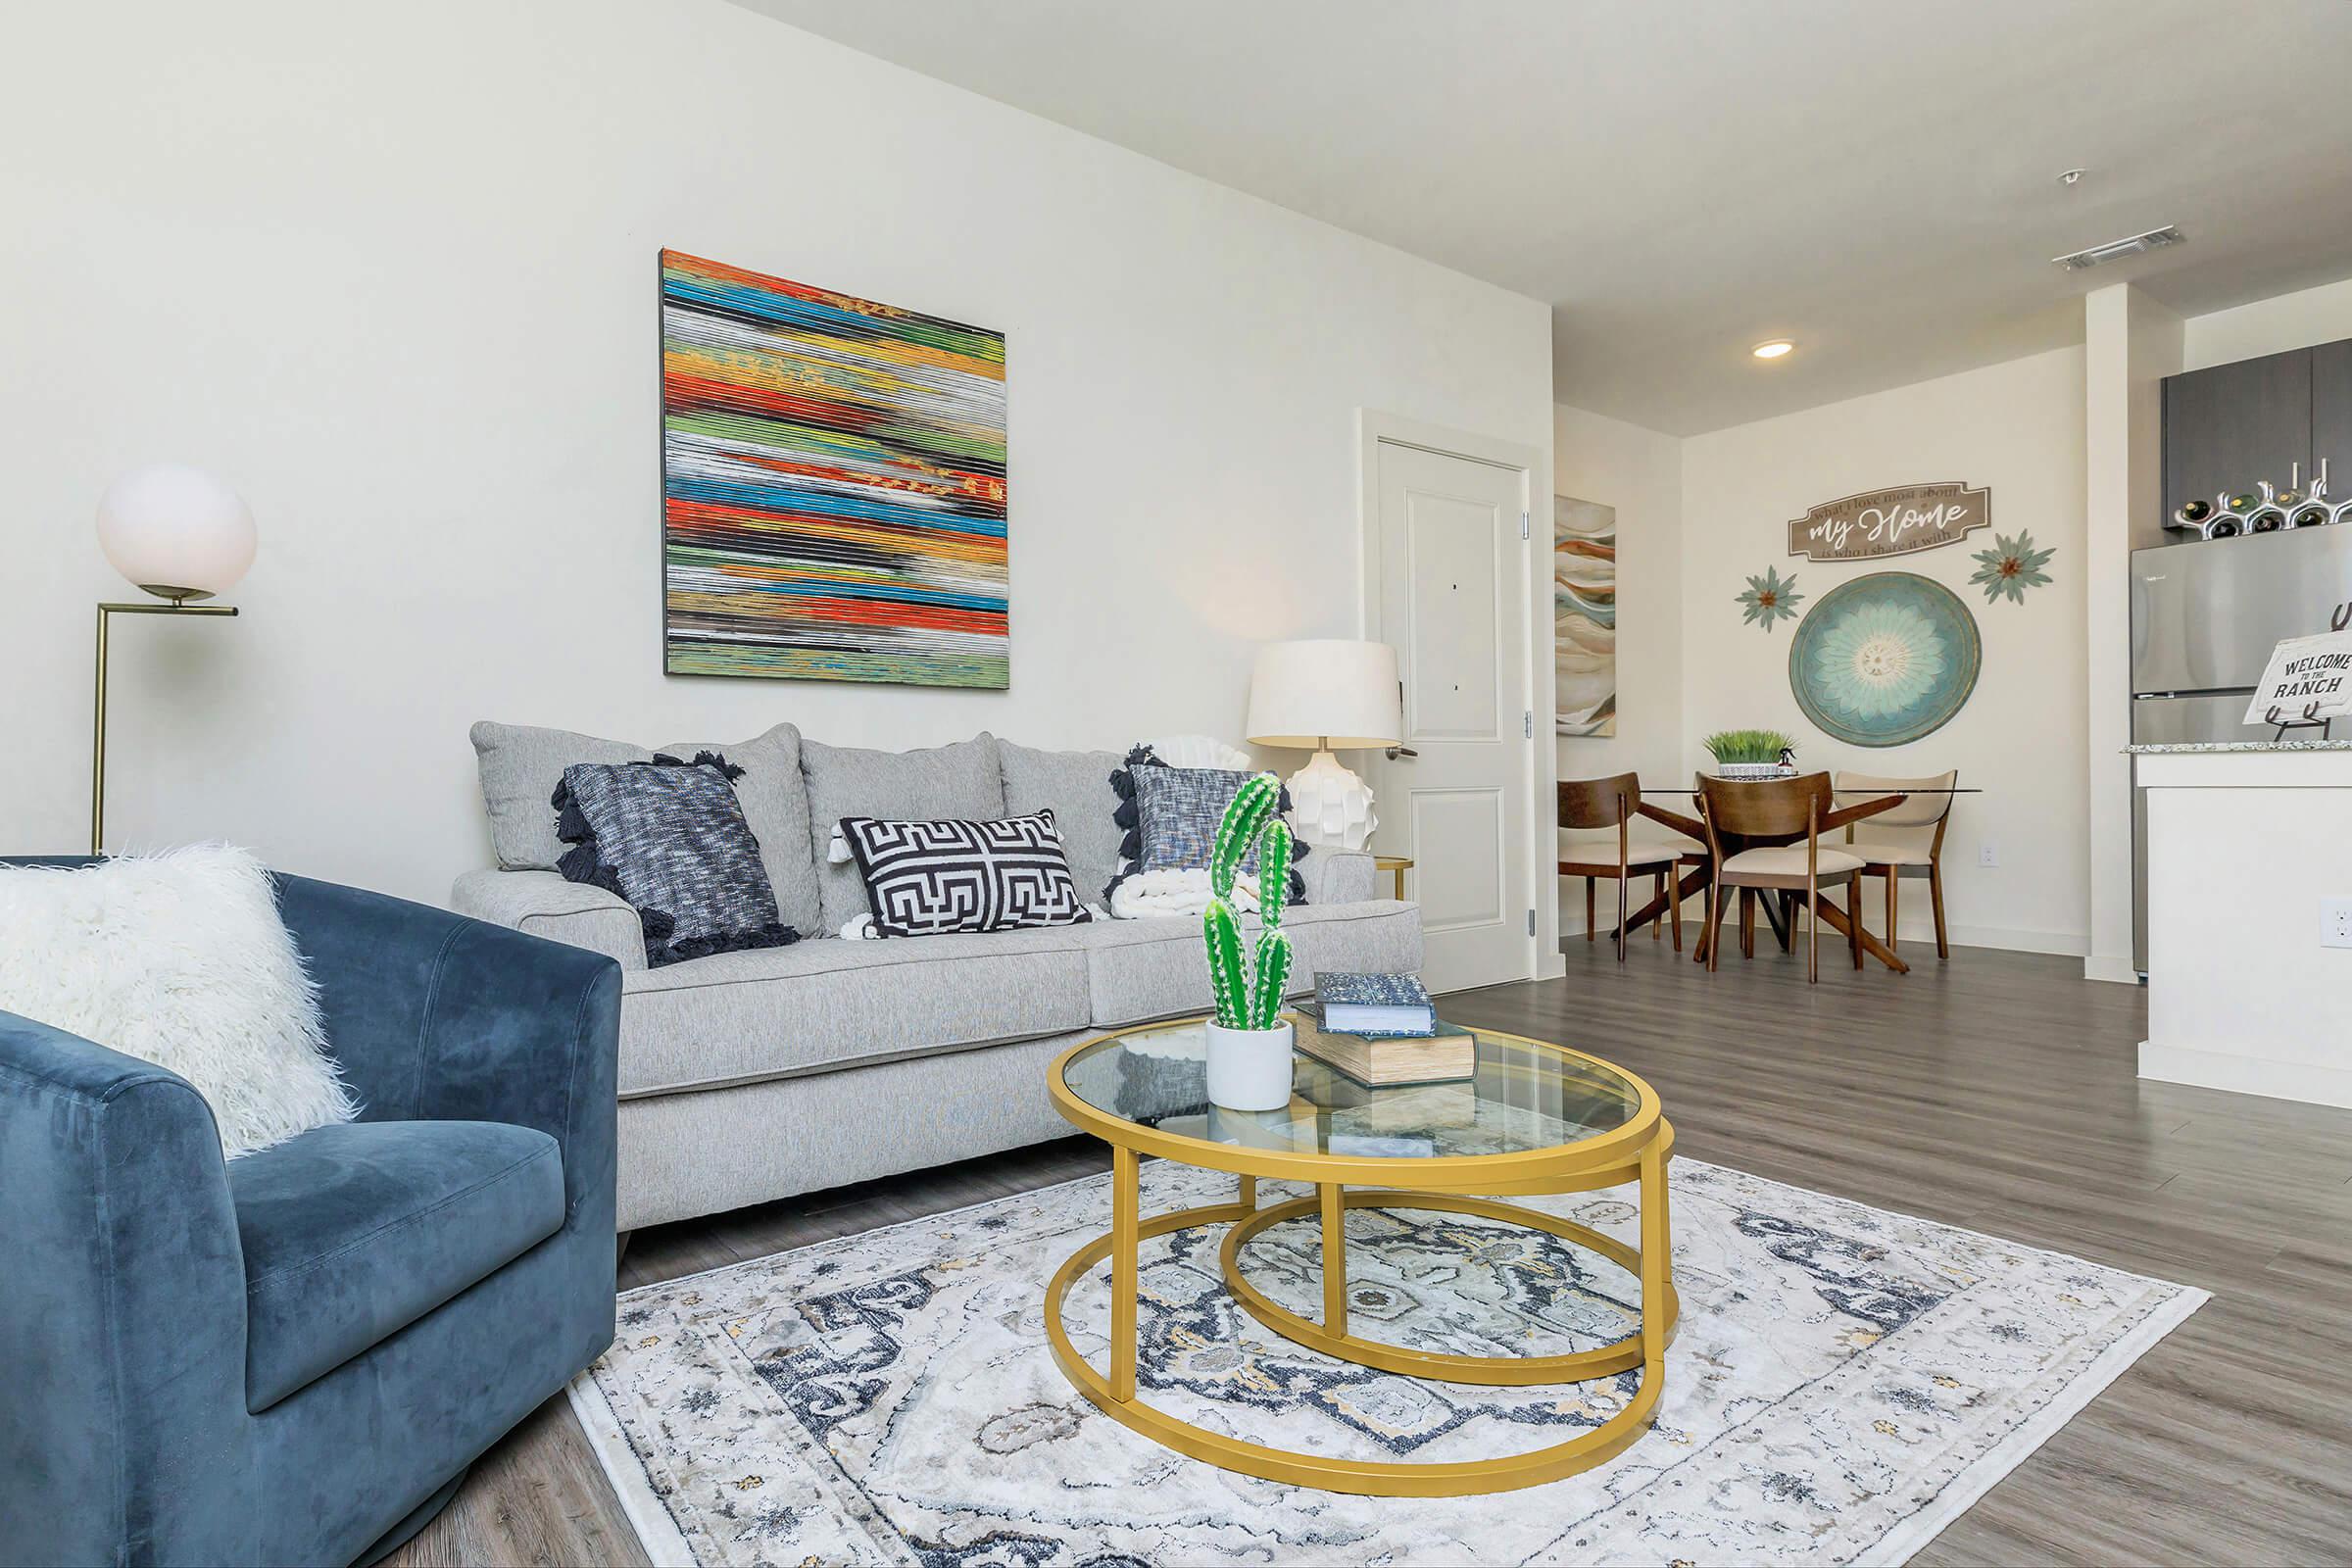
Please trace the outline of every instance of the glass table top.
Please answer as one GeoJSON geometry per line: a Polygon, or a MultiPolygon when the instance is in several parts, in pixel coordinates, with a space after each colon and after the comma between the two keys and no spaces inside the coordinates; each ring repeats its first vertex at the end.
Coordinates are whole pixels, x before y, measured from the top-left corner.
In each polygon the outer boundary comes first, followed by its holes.
{"type": "Polygon", "coordinates": [[[1205,1092],[1205,1029],[1192,1020],[1129,1032],[1083,1046],[1065,1061],[1061,1079],[1071,1094],[1098,1111],[1175,1136],[1291,1152],[1359,1158],[1426,1158],[1517,1153],[1555,1149],[1618,1129],[1638,1116],[1642,1102],[1638,1082],[1611,1067],[1505,1035],[1468,1029],[1476,1040],[1476,1073],[1469,1079],[1372,1088],[1302,1053],[1293,1052],[1293,1099],[1288,1108],[1238,1112],[1209,1104],[1205,1092]]]}

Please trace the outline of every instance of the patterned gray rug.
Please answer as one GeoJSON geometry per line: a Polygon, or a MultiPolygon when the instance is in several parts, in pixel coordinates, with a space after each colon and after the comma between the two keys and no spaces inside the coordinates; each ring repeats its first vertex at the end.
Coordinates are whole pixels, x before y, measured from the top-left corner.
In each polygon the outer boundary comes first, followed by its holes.
{"type": "MultiPolygon", "coordinates": [[[[1911,1555],[2208,1298],[2203,1293],[1679,1158],[1671,1167],[1681,1324],[1653,1430],[1608,1464],[1549,1486],[1485,1497],[1395,1500],[1334,1494],[1250,1479],[1175,1455],[1094,1411],[1052,1365],[1040,1313],[1043,1285],[1066,1254],[1109,1224],[1108,1177],[1093,1178],[626,1293],[614,1348],[573,1386],[573,1403],[647,1549],[658,1563],[1182,1564],[1216,1563],[1898,1563],[1911,1555]]],[[[1416,1461],[1483,1457],[1554,1445],[1608,1417],[1634,1378],[1521,1390],[1425,1384],[1331,1361],[1261,1330],[1222,1287],[1213,1226],[1145,1244],[1139,1391],[1154,1404],[1202,1425],[1283,1446],[1416,1461]]],[[[1551,1238],[1455,1214],[1361,1211],[1348,1215],[1352,1319],[1365,1336],[1470,1353],[1554,1353],[1622,1338],[1639,1285],[1617,1265],[1551,1238]]],[[[1320,1311],[1312,1221],[1273,1228],[1244,1251],[1245,1270],[1274,1298],[1311,1317],[1320,1311]]],[[[1144,1168],[1144,1212],[1230,1200],[1233,1179],[1160,1161],[1144,1168]]],[[[1103,1365],[1107,1270],[1073,1289],[1066,1318],[1080,1350],[1103,1365]]],[[[1606,1192],[1529,1201],[1633,1241],[1633,1205],[1606,1192]]],[[[1261,1204],[1298,1192],[1261,1183],[1261,1204]]]]}

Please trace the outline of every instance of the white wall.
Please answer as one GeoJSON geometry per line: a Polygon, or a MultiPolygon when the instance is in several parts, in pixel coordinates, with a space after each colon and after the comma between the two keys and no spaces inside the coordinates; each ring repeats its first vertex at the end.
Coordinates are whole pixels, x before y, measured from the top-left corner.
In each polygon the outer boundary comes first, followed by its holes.
{"type": "MultiPolygon", "coordinates": [[[[1616,509],[1618,623],[1617,652],[1618,724],[1614,737],[1556,737],[1560,779],[1590,779],[1633,770],[1651,786],[1685,785],[1682,699],[1682,440],[1670,435],[1567,406],[1554,408],[1553,487],[1556,492],[1616,509]]],[[[1583,931],[1582,882],[1560,883],[1561,930],[1583,931]]],[[[1680,809],[1686,803],[1668,800],[1665,805],[1680,809]]]]}
{"type": "Polygon", "coordinates": [[[927,745],[989,729],[1033,743],[1119,746],[1153,730],[1239,731],[1252,643],[1355,629],[1355,413],[1360,406],[1541,448],[1550,428],[1547,308],[710,0],[357,7],[228,0],[221,4],[50,7],[13,28],[10,46],[41,61],[0,98],[7,314],[0,320],[0,580],[14,766],[0,773],[6,850],[72,851],[84,845],[91,602],[125,595],[91,540],[91,508],[116,472],[163,456],[218,468],[245,491],[264,539],[235,622],[117,626],[109,841],[120,848],[221,834],[288,868],[433,899],[487,852],[465,729],[484,715],[653,740],[753,733],[783,717],[835,743],[927,745]],[[665,677],[661,673],[656,254],[664,245],[1006,331],[1011,427],[1012,685],[1007,694],[665,677]]]}
{"type": "Polygon", "coordinates": [[[2185,319],[2183,330],[2183,368],[2192,370],[2352,337],[2352,277],[2341,281],[2185,319]]]}
{"type": "MultiPolygon", "coordinates": [[[[1689,439],[1683,443],[1683,772],[1703,764],[1700,735],[1734,725],[1783,728],[1797,736],[1805,765],[1911,776],[1960,768],[1961,783],[1986,792],[1959,798],[1945,849],[1947,906],[1956,942],[2065,953],[2084,952],[2088,919],[2083,727],[2085,722],[2083,352],[2073,347],[1689,439]],[[1968,704],[1950,723],[1920,742],[1880,751],[1841,745],[1809,726],[1790,693],[1787,663],[1793,621],[1766,633],[1742,621],[1736,596],[1769,564],[1795,575],[1805,611],[1836,584],[1880,569],[1909,570],[1945,584],[1969,604],[1983,633],[1983,671],[1968,704]],[[1787,556],[1786,523],[1819,502],[1890,484],[1954,479],[1990,487],[1993,526],[1959,544],[1875,563],[1812,564],[1787,556]],[[1988,604],[1967,580],[1992,535],[2023,532],[2056,552],[2047,568],[2054,580],[2016,603],[1988,604]],[[1999,867],[1980,868],[1979,846],[1995,844],[1999,867]]],[[[1903,900],[1905,938],[1932,935],[1926,899],[1903,900]]]]}

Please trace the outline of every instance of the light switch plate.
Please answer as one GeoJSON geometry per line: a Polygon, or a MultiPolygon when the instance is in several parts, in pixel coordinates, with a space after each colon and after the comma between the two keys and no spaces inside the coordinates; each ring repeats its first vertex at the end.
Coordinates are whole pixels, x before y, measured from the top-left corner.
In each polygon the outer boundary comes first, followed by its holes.
{"type": "Polygon", "coordinates": [[[2352,897],[2327,897],[2322,899],[2322,946],[2333,948],[2352,948],[2352,897]]]}

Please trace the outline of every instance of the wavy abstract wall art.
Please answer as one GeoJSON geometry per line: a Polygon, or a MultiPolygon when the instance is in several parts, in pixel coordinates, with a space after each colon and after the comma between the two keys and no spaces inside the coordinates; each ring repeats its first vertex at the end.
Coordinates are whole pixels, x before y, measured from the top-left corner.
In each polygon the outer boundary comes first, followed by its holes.
{"type": "Polygon", "coordinates": [[[664,669],[668,672],[1005,689],[1009,675],[1004,344],[1004,334],[664,250],[662,254],[664,669]]]}
{"type": "Polygon", "coordinates": [[[1616,535],[1614,508],[1555,495],[1554,523],[1554,585],[1556,682],[1555,732],[1565,736],[1613,736],[1616,731],[1615,630],[1616,626],[1615,549],[1616,535]]]}

